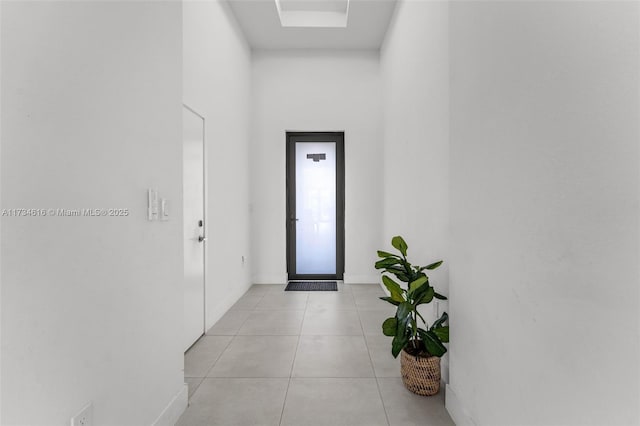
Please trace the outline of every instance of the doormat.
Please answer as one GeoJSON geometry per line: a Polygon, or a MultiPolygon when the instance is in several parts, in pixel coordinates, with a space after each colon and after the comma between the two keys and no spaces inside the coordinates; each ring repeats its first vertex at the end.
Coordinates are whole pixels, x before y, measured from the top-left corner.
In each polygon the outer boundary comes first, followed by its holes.
{"type": "Polygon", "coordinates": [[[338,290],[336,281],[294,281],[288,283],[284,291],[336,291],[338,290]]]}

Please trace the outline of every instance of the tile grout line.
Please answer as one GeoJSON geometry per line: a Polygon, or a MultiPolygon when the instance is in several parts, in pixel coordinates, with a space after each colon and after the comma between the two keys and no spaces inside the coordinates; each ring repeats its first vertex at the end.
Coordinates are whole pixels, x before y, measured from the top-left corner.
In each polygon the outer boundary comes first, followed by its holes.
{"type": "MultiPolygon", "coordinates": [[[[204,374],[204,376],[200,377],[190,377],[184,376],[185,384],[187,378],[194,379],[192,378],[201,379],[198,385],[191,396],[188,396],[188,400],[187,405],[190,406],[191,400],[196,394],[202,384],[211,370],[215,365],[222,355],[233,341],[234,337],[231,338],[225,347],[216,358],[215,360],[209,368],[204,374]]],[[[200,338],[213,337],[230,337],[228,336],[208,336],[205,334],[200,338]]]]}
{"type": "MultiPolygon", "coordinates": [[[[243,320],[233,335],[226,335],[231,338],[216,358],[203,377],[196,377],[190,379],[199,379],[199,383],[194,391],[192,396],[201,391],[200,388],[205,379],[286,379],[286,376],[274,377],[210,377],[208,376],[224,354],[238,336],[295,336],[297,337],[293,360],[291,365],[280,416],[279,425],[283,425],[284,414],[288,397],[288,393],[293,377],[298,352],[303,334],[303,330],[306,319],[306,313],[313,310],[311,294],[318,294],[313,292],[305,292],[306,296],[304,305],[299,309],[284,309],[284,311],[298,311],[302,312],[302,320],[297,334],[282,334],[262,335],[250,334],[244,335],[239,333],[241,329],[246,323],[251,315],[243,320]]],[[[372,377],[376,379],[376,384],[380,400],[382,404],[387,425],[390,425],[389,417],[378,379],[375,370],[373,362],[372,355],[364,329],[364,321],[361,316],[364,311],[372,310],[372,308],[367,309],[367,306],[359,307],[356,302],[356,295],[352,288],[345,286],[341,291],[350,295],[349,299],[353,300],[354,308],[345,310],[349,312],[356,310],[357,319],[360,325],[361,334],[365,344],[372,369],[373,376],[367,377],[353,377],[353,379],[358,379],[367,380],[372,377]]],[[[274,311],[282,310],[273,307],[263,308],[258,307],[268,295],[281,294],[284,292],[278,287],[267,290],[261,294],[253,308],[247,309],[252,314],[259,313],[265,311],[274,311]]],[[[348,377],[303,377],[306,379],[345,379],[348,377]]],[[[336,335],[318,334],[313,336],[337,336],[352,337],[357,336],[352,334],[340,334],[336,335]]],[[[217,336],[221,337],[225,335],[207,335],[213,337],[217,336]]],[[[338,308],[337,311],[343,311],[338,308]]]]}
{"type": "MultiPolygon", "coordinates": [[[[215,366],[224,353],[229,347],[234,340],[238,337],[238,333],[243,325],[247,322],[250,315],[243,321],[243,323],[236,332],[231,338],[228,343],[218,356],[205,375],[204,378],[208,378],[208,375],[215,366]]],[[[265,292],[255,306],[251,309],[251,313],[255,311],[255,307],[260,303],[265,296],[267,292],[265,292]]],[[[248,290],[240,297],[244,297],[249,290],[248,290]]],[[[249,289],[250,289],[254,286],[252,285],[249,289]]],[[[225,314],[230,311],[228,310],[225,314]]]]}
{"type": "MultiPolygon", "coordinates": [[[[260,298],[253,307],[244,309],[232,309],[243,297],[247,296],[247,293],[256,285],[254,284],[243,294],[240,297],[232,306],[228,308],[226,312],[222,315],[220,319],[226,315],[230,312],[244,311],[248,311],[251,313],[255,311],[256,307],[262,300],[268,291],[264,291],[263,294],[256,295],[261,297],[260,298]]],[[[224,334],[227,335],[236,336],[241,327],[245,324],[248,319],[249,315],[242,323],[234,333],[235,334],[224,334]]],[[[216,324],[209,328],[212,329],[216,324]]],[[[212,334],[211,336],[216,336],[216,334],[212,334]]],[[[205,335],[209,335],[206,332],[205,335]]],[[[223,335],[218,335],[221,336],[223,335]]]]}
{"type": "Polygon", "coordinates": [[[295,364],[296,359],[301,337],[302,333],[302,329],[304,324],[304,318],[305,318],[308,306],[308,300],[309,298],[307,294],[307,299],[305,305],[303,316],[300,327],[299,333],[297,336],[297,341],[293,359],[291,366],[290,372],[284,399],[283,403],[280,417],[279,426],[282,426],[282,423],[285,409],[289,390],[291,383],[293,371],[295,364]]]}
{"type": "Polygon", "coordinates": [[[235,338],[235,336],[231,336],[231,338],[227,344],[224,348],[216,358],[212,365],[210,367],[205,374],[204,378],[207,378],[209,374],[214,367],[218,361],[229,347],[235,338]]]}
{"type": "MultiPolygon", "coordinates": [[[[216,358],[212,365],[210,367],[206,372],[201,383],[205,380],[204,379],[208,378],[208,375],[225,352],[238,335],[239,334],[237,334],[240,329],[239,327],[238,330],[234,335],[230,336],[231,337],[229,341],[225,346],[224,348],[216,358]]],[[[240,297],[244,297],[249,290],[248,290],[240,297]]],[[[193,395],[196,395],[195,394],[200,386],[200,384],[196,390],[195,390],[193,395]]],[[[230,309],[225,312],[225,314],[229,312],[232,309],[230,309]]],[[[221,336],[209,336],[212,337],[223,337],[221,336]]],[[[203,337],[207,337],[206,332],[203,337]]],[[[264,296],[264,294],[263,294],[261,300],[260,298],[260,302],[264,296]]],[[[243,323],[247,321],[248,317],[247,318],[243,323]]],[[[252,312],[255,309],[251,309],[252,312]]]]}
{"type": "MultiPolygon", "coordinates": [[[[200,387],[200,386],[203,382],[205,378],[206,377],[197,377],[196,379],[200,379],[191,396],[188,395],[188,399],[187,404],[189,406],[191,402],[191,399],[195,394],[200,387]]],[[[184,379],[186,384],[186,379],[193,379],[195,378],[189,378],[185,377],[184,379]]]]}
{"type": "Polygon", "coordinates": [[[278,337],[283,336],[299,336],[300,334],[301,333],[293,334],[295,333],[291,333],[287,334],[239,334],[236,336],[226,336],[229,337],[237,337],[252,336],[256,337],[261,336],[278,337]]]}
{"type": "Polygon", "coordinates": [[[300,339],[300,336],[298,336],[296,347],[296,349],[294,353],[294,357],[290,371],[289,378],[288,376],[287,388],[286,388],[280,416],[279,425],[280,426],[282,425],[282,422],[286,405],[288,394],[288,393],[291,383],[293,367],[294,366],[300,339]]]}
{"type": "Polygon", "coordinates": [[[228,379],[233,380],[253,380],[257,379],[262,380],[298,379],[307,381],[308,380],[324,380],[328,379],[333,380],[343,380],[341,379],[357,381],[355,380],[367,381],[376,377],[372,376],[298,376],[294,377],[284,376],[264,376],[257,375],[253,376],[215,376],[199,378],[196,379],[209,380],[224,380],[228,379]]]}
{"type": "Polygon", "coordinates": [[[371,353],[364,329],[362,318],[360,316],[360,311],[358,308],[358,315],[363,334],[363,336],[367,350],[368,355],[371,363],[371,367],[372,367],[376,385],[385,416],[386,421],[388,426],[391,424],[389,418],[383,396],[380,387],[377,374],[376,373],[371,353]]]}
{"type": "MultiPolygon", "coordinates": [[[[257,307],[262,301],[266,296],[268,292],[269,294],[270,289],[266,289],[268,290],[264,291],[257,303],[249,310],[254,311],[255,311],[257,307]]],[[[250,287],[250,289],[255,285],[255,284],[250,287]]],[[[249,291],[248,289],[247,292],[249,291]]],[[[246,295],[246,292],[245,293],[246,295]]]]}
{"type": "MultiPolygon", "coordinates": [[[[256,308],[259,304],[264,298],[269,291],[269,290],[263,292],[260,296],[260,298],[257,302],[252,308],[248,309],[240,309],[236,311],[249,311],[250,313],[242,322],[238,327],[234,333],[235,334],[228,334],[225,336],[233,336],[233,338],[240,335],[239,332],[244,325],[248,320],[251,315],[256,312],[256,308]]],[[[241,298],[247,295],[247,294],[255,285],[254,283],[241,297],[241,298]]],[[[232,307],[227,310],[224,315],[232,311],[232,307]]],[[[211,335],[215,337],[215,334],[211,335]]],[[[214,324],[212,328],[216,325],[214,324]]]]}
{"type": "MultiPolygon", "coordinates": [[[[250,313],[245,319],[235,332],[234,337],[234,338],[239,335],[238,333],[251,316],[255,311],[255,307],[263,300],[268,291],[268,288],[267,291],[264,291],[261,298],[260,299],[253,308],[249,310],[251,312],[250,313]]],[[[253,284],[242,297],[252,288],[256,285],[254,284],[253,284]]]]}

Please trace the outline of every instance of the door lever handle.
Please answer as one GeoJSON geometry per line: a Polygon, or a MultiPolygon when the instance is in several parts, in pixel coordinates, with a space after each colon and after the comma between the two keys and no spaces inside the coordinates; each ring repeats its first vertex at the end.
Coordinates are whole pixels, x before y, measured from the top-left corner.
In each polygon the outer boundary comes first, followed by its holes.
{"type": "Polygon", "coordinates": [[[199,236],[198,239],[199,242],[203,242],[207,240],[207,238],[203,236],[199,236]]]}

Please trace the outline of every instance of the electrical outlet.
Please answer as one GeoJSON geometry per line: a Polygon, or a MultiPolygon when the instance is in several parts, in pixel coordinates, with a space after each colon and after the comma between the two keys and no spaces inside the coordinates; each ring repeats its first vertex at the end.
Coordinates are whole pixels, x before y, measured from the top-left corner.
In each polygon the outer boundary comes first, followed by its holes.
{"type": "Polygon", "coordinates": [[[93,426],[93,407],[91,402],[85,406],[78,414],[71,418],[71,426],[93,426]]]}

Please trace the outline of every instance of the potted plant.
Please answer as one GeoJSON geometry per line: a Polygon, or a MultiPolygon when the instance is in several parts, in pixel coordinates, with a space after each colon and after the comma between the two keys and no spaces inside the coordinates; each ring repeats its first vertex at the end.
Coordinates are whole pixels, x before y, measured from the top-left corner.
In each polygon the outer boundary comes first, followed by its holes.
{"type": "Polygon", "coordinates": [[[449,342],[449,325],[444,325],[448,318],[446,311],[430,327],[418,310],[418,306],[430,303],[434,298],[446,301],[446,297],[436,292],[424,271],[437,269],[444,261],[438,261],[425,266],[414,266],[407,259],[407,244],[401,236],[394,236],[391,243],[400,254],[378,251],[379,260],[375,263],[375,268],[388,275],[382,275],[382,282],[390,293],[389,297],[379,298],[397,306],[396,316],[385,319],[382,325],[384,335],[393,337],[391,354],[396,357],[401,353],[401,371],[404,384],[410,391],[422,395],[435,395],[439,390],[441,377],[440,366],[440,359],[448,350],[443,344],[449,342]],[[392,279],[389,275],[394,276],[399,282],[392,279]]]}

